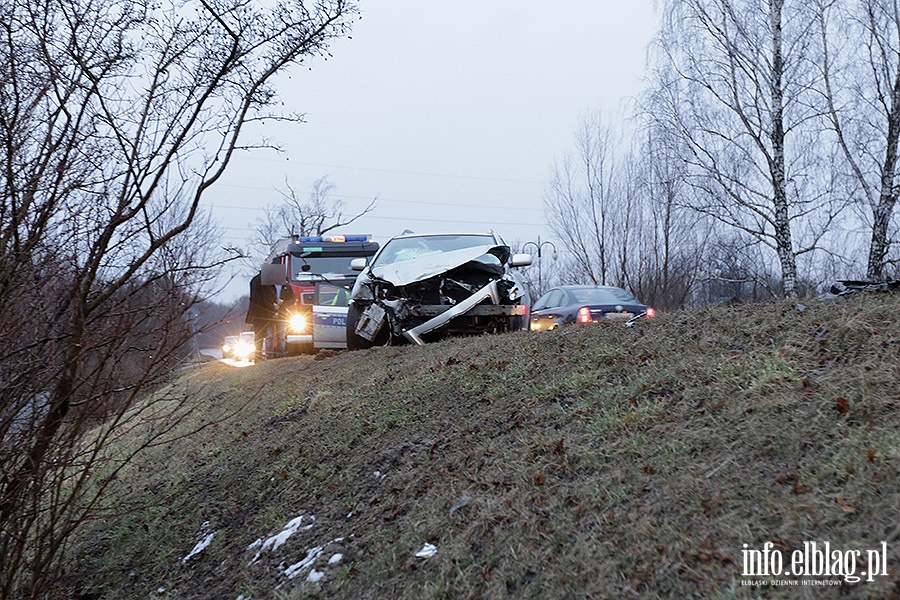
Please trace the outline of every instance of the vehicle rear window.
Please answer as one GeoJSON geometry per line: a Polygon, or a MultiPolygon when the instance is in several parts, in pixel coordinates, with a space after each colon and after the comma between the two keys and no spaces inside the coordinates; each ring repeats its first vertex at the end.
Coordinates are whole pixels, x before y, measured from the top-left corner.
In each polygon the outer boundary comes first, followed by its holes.
{"type": "Polygon", "coordinates": [[[599,288],[595,289],[572,290],[571,292],[577,303],[586,304],[639,304],[639,301],[631,294],[625,290],[620,288],[599,288]]]}

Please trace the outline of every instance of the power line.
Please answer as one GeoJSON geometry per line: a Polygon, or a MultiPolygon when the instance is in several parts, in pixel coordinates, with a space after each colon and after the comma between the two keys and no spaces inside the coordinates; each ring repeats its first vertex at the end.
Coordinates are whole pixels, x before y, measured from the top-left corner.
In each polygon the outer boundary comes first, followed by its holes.
{"type": "MultiPolygon", "coordinates": [[[[376,197],[376,202],[386,202],[406,204],[434,206],[444,206],[458,208],[470,208],[523,211],[543,212],[543,208],[523,207],[515,207],[480,204],[467,204],[440,202],[434,202],[410,200],[404,200],[388,198],[376,197]]],[[[260,211],[267,207],[261,206],[252,207],[250,206],[238,206],[213,202],[209,206],[215,208],[215,207],[239,210],[260,211]]],[[[364,196],[342,195],[336,195],[335,198],[339,200],[346,199],[352,199],[373,200],[373,198],[364,196]]]]}
{"type": "MultiPolygon", "coordinates": [[[[466,224],[472,223],[472,221],[463,220],[441,219],[416,218],[408,217],[381,217],[370,215],[366,215],[366,219],[374,219],[387,220],[401,222],[426,222],[443,223],[466,224]]],[[[535,223],[510,222],[496,221],[491,220],[490,225],[522,226],[526,227],[540,225],[535,223]]],[[[230,231],[254,232],[255,230],[249,227],[232,227],[224,226],[220,228],[230,231]]]]}
{"type": "MultiPolygon", "coordinates": [[[[303,162],[292,162],[292,164],[322,168],[332,168],[362,171],[379,172],[395,174],[462,179],[489,181],[519,183],[542,185],[546,182],[509,178],[495,178],[489,177],[429,172],[409,171],[397,169],[389,169],[317,163],[303,162]]],[[[270,162],[290,162],[289,157],[283,161],[278,159],[247,156],[243,159],[270,162]]]]}

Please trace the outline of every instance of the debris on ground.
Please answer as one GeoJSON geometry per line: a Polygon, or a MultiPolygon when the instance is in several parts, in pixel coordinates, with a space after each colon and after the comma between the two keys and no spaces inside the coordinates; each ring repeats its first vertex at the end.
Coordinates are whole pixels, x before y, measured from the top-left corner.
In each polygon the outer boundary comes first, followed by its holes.
{"type": "Polygon", "coordinates": [[[825,296],[843,296],[853,294],[859,292],[893,292],[900,291],[900,280],[891,280],[889,279],[882,282],[874,282],[858,280],[837,280],[831,287],[829,291],[825,296]]]}

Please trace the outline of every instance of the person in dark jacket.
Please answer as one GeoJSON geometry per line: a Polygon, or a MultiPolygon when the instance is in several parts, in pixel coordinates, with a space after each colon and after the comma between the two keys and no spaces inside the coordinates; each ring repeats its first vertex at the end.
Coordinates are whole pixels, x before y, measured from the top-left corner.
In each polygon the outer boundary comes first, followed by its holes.
{"type": "Polygon", "coordinates": [[[272,342],[270,346],[270,357],[283,357],[287,355],[286,337],[288,332],[288,323],[290,319],[291,310],[295,304],[295,297],[290,284],[286,282],[282,285],[273,286],[276,290],[275,294],[278,299],[272,323],[272,342]]]}
{"type": "MultiPolygon", "coordinates": [[[[270,337],[270,331],[274,331],[276,310],[278,306],[278,300],[275,286],[261,284],[261,274],[256,274],[250,281],[250,297],[248,310],[245,322],[251,325],[254,331],[255,359],[263,358],[267,347],[265,340],[270,337]]],[[[271,342],[268,347],[271,348],[271,342]]]]}

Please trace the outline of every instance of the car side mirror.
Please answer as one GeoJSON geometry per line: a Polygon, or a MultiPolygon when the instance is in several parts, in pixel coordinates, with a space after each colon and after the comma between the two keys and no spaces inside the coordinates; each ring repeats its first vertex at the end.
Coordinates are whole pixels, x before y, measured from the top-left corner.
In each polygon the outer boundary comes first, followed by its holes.
{"type": "Polygon", "coordinates": [[[355,258],[351,260],[350,265],[351,270],[356,271],[363,271],[367,265],[367,259],[363,258],[355,258]]]}
{"type": "Polygon", "coordinates": [[[525,253],[517,253],[512,256],[510,263],[510,267],[523,267],[531,265],[533,261],[531,254],[525,253]]]}

